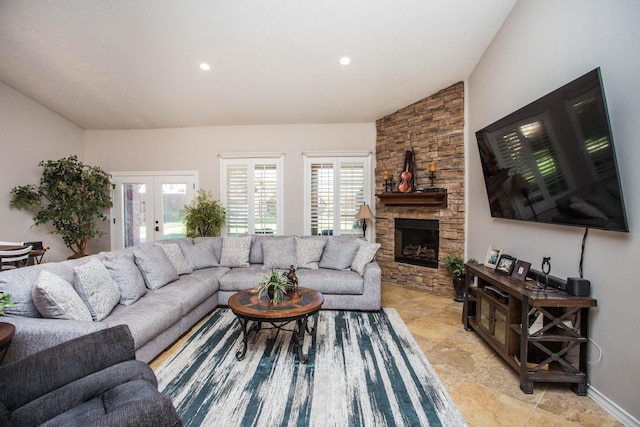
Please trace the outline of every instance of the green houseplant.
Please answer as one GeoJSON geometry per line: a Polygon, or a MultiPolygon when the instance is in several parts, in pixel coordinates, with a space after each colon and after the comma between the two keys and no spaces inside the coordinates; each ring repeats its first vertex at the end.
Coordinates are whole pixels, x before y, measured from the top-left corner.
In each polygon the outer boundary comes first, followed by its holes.
{"type": "Polygon", "coordinates": [[[273,304],[279,303],[287,292],[290,286],[290,283],[287,277],[282,274],[272,267],[270,275],[264,275],[262,280],[259,283],[256,289],[258,292],[258,300],[265,292],[268,300],[273,304]]]}
{"type": "Polygon", "coordinates": [[[11,295],[9,294],[5,294],[4,292],[0,291],[0,316],[4,316],[5,314],[5,308],[8,307],[12,307],[15,305],[11,300],[11,295]]]}
{"type": "Polygon", "coordinates": [[[86,255],[88,241],[104,234],[99,228],[98,220],[106,220],[105,210],[112,206],[110,191],[111,187],[110,176],[99,167],[88,166],[78,161],[76,155],[54,161],[42,161],[37,165],[43,168],[43,174],[39,185],[27,185],[15,187],[11,190],[10,207],[35,211],[34,226],[49,223],[53,226],[53,233],[61,235],[65,244],[74,254],[69,258],[79,258],[86,255]]]}
{"type": "MultiPolygon", "coordinates": [[[[453,301],[460,302],[464,301],[464,291],[465,273],[466,273],[464,260],[462,256],[451,254],[447,254],[444,261],[447,271],[454,274],[453,280],[452,280],[454,289],[456,294],[453,301]]],[[[473,258],[469,258],[467,262],[470,263],[477,263],[477,260],[473,258]]]]}
{"type": "Polygon", "coordinates": [[[220,235],[221,227],[226,223],[226,212],[219,202],[213,199],[211,192],[200,189],[192,202],[181,209],[180,213],[184,218],[187,237],[207,237],[220,235]]]}

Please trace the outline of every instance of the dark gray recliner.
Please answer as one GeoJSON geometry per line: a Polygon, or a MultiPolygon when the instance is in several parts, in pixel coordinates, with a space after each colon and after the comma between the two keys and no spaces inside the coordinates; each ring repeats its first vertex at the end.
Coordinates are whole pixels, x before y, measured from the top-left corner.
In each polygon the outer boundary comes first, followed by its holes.
{"type": "Polygon", "coordinates": [[[10,364],[0,367],[0,426],[155,426],[182,426],[181,421],[170,399],[158,392],[156,376],[147,364],[135,359],[134,342],[128,327],[121,325],[77,338],[39,352],[10,364]]]}

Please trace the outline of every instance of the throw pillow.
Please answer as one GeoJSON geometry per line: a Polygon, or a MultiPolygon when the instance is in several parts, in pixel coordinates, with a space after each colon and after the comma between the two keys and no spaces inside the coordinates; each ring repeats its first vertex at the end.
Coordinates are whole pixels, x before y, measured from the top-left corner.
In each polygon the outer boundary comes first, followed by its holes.
{"type": "Polygon", "coordinates": [[[158,245],[162,248],[169,259],[174,266],[178,274],[178,275],[189,274],[193,273],[193,269],[190,264],[184,256],[182,251],[179,245],[175,243],[165,244],[158,245]]]}
{"type": "Polygon", "coordinates": [[[89,309],[89,310],[94,321],[101,321],[108,315],[119,302],[121,296],[118,286],[112,278],[109,272],[103,263],[94,258],[85,264],[74,267],[74,279],[73,286],[80,297],[89,309]]]}
{"type": "Polygon", "coordinates": [[[298,268],[313,269],[318,269],[318,263],[322,255],[326,242],[324,239],[311,239],[313,238],[305,239],[296,237],[296,260],[298,268]]]}
{"type": "Polygon", "coordinates": [[[358,240],[354,238],[349,238],[332,237],[328,238],[318,267],[323,268],[339,270],[348,270],[352,264],[356,254],[359,249],[360,244],[358,240]]]}
{"type": "Polygon", "coordinates": [[[42,316],[46,318],[75,320],[92,321],[91,313],[71,284],[54,274],[47,271],[41,271],[32,290],[32,299],[34,304],[42,316]]]}
{"type": "Polygon", "coordinates": [[[355,257],[351,266],[351,269],[355,271],[361,275],[363,275],[364,269],[367,264],[372,261],[376,253],[381,246],[379,243],[374,243],[362,242],[355,257]]]}
{"type": "Polygon", "coordinates": [[[193,270],[197,270],[212,267],[219,266],[219,262],[214,250],[214,239],[205,239],[203,240],[194,240],[193,242],[181,241],[179,243],[180,248],[185,258],[189,263],[193,270]]]}
{"type": "Polygon", "coordinates": [[[143,276],[146,286],[150,289],[157,289],[178,279],[178,274],[174,266],[159,245],[150,245],[133,250],[135,262],[138,266],[143,276]]]}
{"type": "Polygon", "coordinates": [[[276,238],[262,240],[263,264],[266,267],[270,267],[288,269],[291,265],[296,266],[296,248],[295,237],[290,237],[275,239],[276,238]]]}
{"type": "Polygon", "coordinates": [[[111,276],[118,286],[120,291],[120,303],[126,306],[132,304],[146,294],[147,290],[144,279],[139,269],[136,265],[132,256],[120,255],[112,259],[108,259],[103,262],[111,276]]]}
{"type": "Polygon", "coordinates": [[[233,268],[238,267],[249,267],[249,256],[252,240],[252,236],[235,237],[231,237],[227,236],[223,237],[223,241],[220,264],[221,266],[233,268]]]}

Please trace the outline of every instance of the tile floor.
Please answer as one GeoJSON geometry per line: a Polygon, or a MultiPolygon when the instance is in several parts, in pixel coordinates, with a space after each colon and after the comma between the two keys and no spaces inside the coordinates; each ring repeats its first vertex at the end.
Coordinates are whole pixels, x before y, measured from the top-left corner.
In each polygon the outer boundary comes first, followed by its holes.
{"type": "Polygon", "coordinates": [[[440,377],[469,426],[507,426],[511,427],[524,426],[624,426],[588,396],[576,396],[566,384],[534,383],[534,394],[524,394],[519,387],[519,379],[515,371],[505,362],[474,332],[465,331],[461,322],[462,303],[454,302],[452,298],[443,297],[420,291],[407,289],[389,284],[382,284],[382,306],[396,309],[440,377]]]}
{"type": "MultiPolygon", "coordinates": [[[[461,322],[462,305],[450,298],[382,283],[382,306],[396,309],[441,379],[469,426],[486,427],[507,427],[624,426],[588,396],[581,397],[574,394],[568,385],[535,383],[533,394],[524,394],[519,388],[519,380],[516,372],[473,332],[465,331],[461,322]]],[[[150,363],[151,369],[157,369],[207,319],[205,318],[188,333],[150,363]]]]}

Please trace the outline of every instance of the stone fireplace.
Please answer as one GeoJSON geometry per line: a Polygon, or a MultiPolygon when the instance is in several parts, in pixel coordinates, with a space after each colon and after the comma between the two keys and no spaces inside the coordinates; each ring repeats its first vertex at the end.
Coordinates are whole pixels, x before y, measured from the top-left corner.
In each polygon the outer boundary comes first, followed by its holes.
{"type": "MultiPolygon", "coordinates": [[[[397,191],[398,177],[403,166],[405,150],[413,150],[415,167],[416,188],[429,188],[429,167],[432,162],[435,167],[435,187],[446,189],[446,202],[441,205],[426,203],[390,203],[386,197],[377,197],[375,222],[377,241],[382,245],[377,255],[377,261],[382,269],[382,281],[410,288],[430,291],[436,294],[453,297],[452,275],[445,270],[443,259],[449,253],[463,255],[465,214],[464,195],[464,85],[460,82],[377,121],[376,162],[376,194],[385,194],[384,171],[397,182],[393,191],[397,191]],[[438,224],[438,232],[419,230],[402,237],[407,243],[401,243],[402,254],[396,253],[396,231],[397,219],[438,224]],[[423,233],[437,240],[437,244],[424,242],[421,236],[418,242],[413,242],[409,236],[423,233]],[[422,262],[427,257],[425,250],[430,254],[435,250],[434,259],[422,262]],[[420,262],[414,262],[415,258],[421,258],[420,262]]],[[[404,193],[419,199],[424,193],[404,193]]]]}
{"type": "Polygon", "coordinates": [[[397,262],[433,268],[438,268],[439,237],[439,220],[408,219],[396,218],[395,225],[394,260],[397,262]]]}

